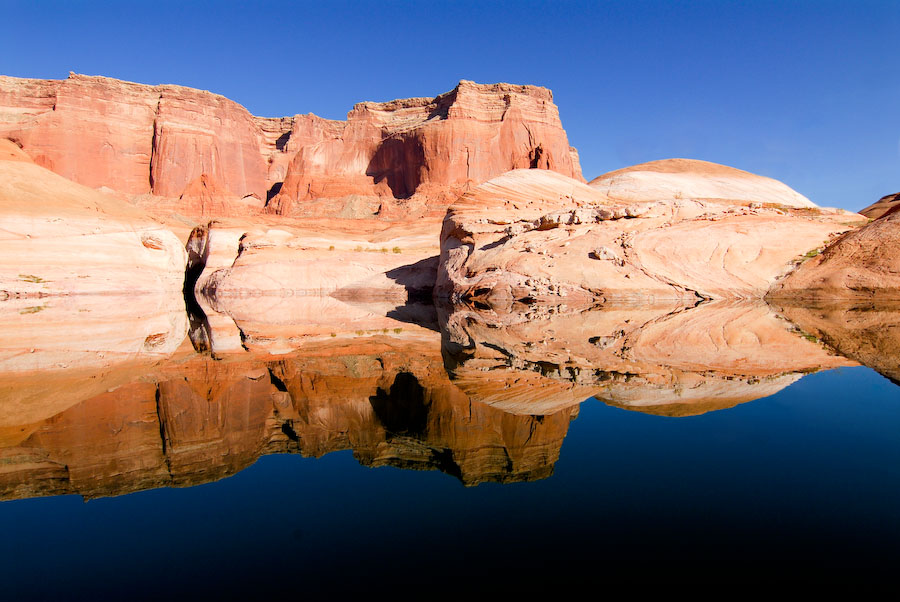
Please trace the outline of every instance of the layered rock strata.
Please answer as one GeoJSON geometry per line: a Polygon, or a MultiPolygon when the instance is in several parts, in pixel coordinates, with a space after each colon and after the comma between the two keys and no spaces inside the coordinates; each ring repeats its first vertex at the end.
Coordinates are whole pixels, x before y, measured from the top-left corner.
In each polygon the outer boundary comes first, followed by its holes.
{"type": "Polygon", "coordinates": [[[304,214],[302,202],[317,199],[341,198],[412,199],[406,203],[429,202],[444,207],[465,189],[512,169],[529,168],[549,169],[574,178],[582,177],[576,155],[570,148],[550,92],[544,88],[504,84],[482,85],[464,80],[452,91],[436,97],[399,100],[385,103],[359,103],[348,115],[346,123],[326,122],[309,119],[297,124],[315,130],[320,140],[301,147],[290,163],[280,192],[269,205],[271,211],[283,214],[304,214]]]}
{"type": "Polygon", "coordinates": [[[437,296],[487,301],[495,305],[502,300],[557,303],[583,307],[602,301],[717,298],[761,298],[776,280],[790,271],[805,253],[820,246],[864,220],[861,216],[844,211],[802,207],[690,199],[666,199],[626,202],[609,197],[605,191],[549,171],[516,170],[484,183],[462,196],[447,212],[441,236],[441,253],[436,290],[437,296]]]}
{"type": "Polygon", "coordinates": [[[0,76],[0,137],[13,140],[39,164],[67,178],[93,188],[105,187],[134,197],[143,207],[161,212],[212,217],[239,215],[257,211],[274,196],[267,211],[280,214],[403,217],[428,210],[442,211],[458,192],[510,169],[525,167],[549,169],[580,179],[577,154],[570,148],[550,92],[544,88],[505,84],[481,85],[463,80],[453,91],[435,97],[360,103],[351,110],[346,121],[325,120],[312,114],[270,119],[253,116],[241,105],[213,93],[172,85],[149,86],[107,78],[72,74],[66,80],[35,80],[0,76]],[[204,194],[194,183],[201,177],[215,182],[222,192],[214,208],[203,206],[204,194]]]}

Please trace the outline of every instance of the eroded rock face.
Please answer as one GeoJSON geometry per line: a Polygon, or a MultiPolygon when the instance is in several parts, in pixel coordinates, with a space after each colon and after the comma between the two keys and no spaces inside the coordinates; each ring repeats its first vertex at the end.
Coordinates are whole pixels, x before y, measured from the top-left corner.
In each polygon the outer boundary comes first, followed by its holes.
{"type": "Polygon", "coordinates": [[[857,230],[849,232],[824,249],[821,253],[808,259],[785,279],[774,287],[770,294],[770,298],[787,299],[867,299],[896,300],[900,299],[900,220],[900,208],[895,207],[881,217],[857,230]]]}
{"type": "Polygon", "coordinates": [[[383,103],[361,102],[350,112],[346,123],[307,121],[302,126],[315,129],[322,136],[316,143],[303,146],[291,161],[280,193],[270,205],[272,211],[282,214],[304,214],[303,202],[319,198],[374,197],[389,205],[391,199],[409,199],[415,195],[444,208],[460,191],[511,169],[532,167],[552,170],[580,180],[581,174],[576,155],[572,153],[549,90],[540,87],[503,84],[482,85],[463,80],[453,91],[436,97],[399,100],[383,103]]]}
{"type": "Polygon", "coordinates": [[[495,306],[504,299],[554,303],[583,307],[602,301],[716,298],[761,298],[776,279],[791,270],[798,257],[852,227],[863,218],[845,211],[801,208],[789,209],[725,202],[690,200],[659,200],[627,203],[608,196],[602,191],[549,171],[516,170],[484,183],[462,196],[449,210],[444,221],[436,296],[488,300],[495,306]]]}
{"type": "Polygon", "coordinates": [[[145,213],[116,196],[102,193],[70,181],[42,167],[26,161],[0,160],[0,211],[3,217],[3,226],[0,230],[0,297],[23,295],[33,296],[64,295],[83,293],[142,293],[171,294],[180,300],[186,256],[183,246],[173,233],[145,213]]]}
{"type": "Polygon", "coordinates": [[[611,199],[628,202],[682,199],[713,200],[740,202],[750,202],[798,208],[810,208],[817,207],[810,200],[779,181],[720,164],[690,159],[665,159],[637,165],[604,174],[591,181],[589,185],[601,191],[611,199]]]}
{"type": "Polygon", "coordinates": [[[859,213],[871,219],[876,219],[882,216],[900,203],[900,193],[896,193],[894,194],[890,194],[883,197],[871,205],[859,211],[859,213]]]}
{"type": "Polygon", "coordinates": [[[854,364],[832,354],[829,348],[803,337],[791,323],[778,317],[765,303],[707,302],[694,307],[675,304],[610,307],[579,313],[537,305],[504,309],[475,309],[461,304],[444,308],[441,319],[444,354],[452,382],[470,398],[516,414],[542,414],[571,407],[592,396],[608,404],[633,410],[671,416],[693,415],[730,407],[774,394],[809,372],[854,364]]]}
{"type": "Polygon", "coordinates": [[[258,212],[270,198],[269,212],[287,215],[399,218],[432,210],[440,213],[461,190],[515,167],[550,169],[580,179],[577,155],[569,146],[550,92],[544,88],[504,84],[482,85],[462,81],[456,89],[438,97],[359,103],[344,121],[326,120],[311,114],[280,118],[258,118],[236,103],[213,93],[173,85],[147,86],[108,78],[71,74],[66,80],[35,80],[0,76],[0,137],[14,140],[35,162],[67,178],[93,188],[105,187],[133,197],[144,209],[212,218],[258,212]],[[193,183],[204,176],[224,191],[212,213],[193,183]]]}
{"type": "Polygon", "coordinates": [[[214,177],[228,189],[241,196],[251,194],[264,199],[267,191],[267,164],[262,154],[258,128],[254,119],[243,107],[219,95],[180,86],[150,86],[107,78],[71,74],[66,80],[36,80],[0,77],[0,137],[14,139],[41,165],[69,179],[93,188],[104,186],[126,194],[152,193],[163,196],[178,197],[190,181],[205,173],[214,177]]]}

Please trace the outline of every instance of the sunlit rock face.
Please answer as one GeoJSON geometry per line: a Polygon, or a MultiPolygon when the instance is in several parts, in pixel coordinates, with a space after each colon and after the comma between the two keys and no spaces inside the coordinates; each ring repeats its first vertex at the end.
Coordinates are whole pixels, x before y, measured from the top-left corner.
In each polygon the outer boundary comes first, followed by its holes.
{"type": "Polygon", "coordinates": [[[494,306],[503,299],[586,307],[601,301],[647,301],[673,299],[761,298],[776,279],[790,271],[799,257],[859,223],[862,216],[839,210],[776,207],[758,203],[667,198],[626,202],[609,196],[604,191],[551,172],[518,169],[488,181],[462,196],[449,210],[444,221],[436,295],[450,298],[489,299],[494,306]]]}
{"type": "Polygon", "coordinates": [[[12,160],[5,160],[0,155],[0,211],[4,225],[0,231],[0,298],[18,295],[40,296],[87,293],[171,293],[180,298],[186,255],[182,244],[175,235],[145,213],[119,198],[74,183],[44,168],[23,159],[21,152],[9,140],[0,140],[0,147],[12,160]]]}
{"type": "Polygon", "coordinates": [[[355,106],[344,123],[299,120],[298,129],[312,128],[321,133],[316,143],[301,147],[289,165],[280,194],[273,199],[270,210],[283,214],[304,214],[314,208],[320,216],[323,203],[304,206],[303,201],[358,197],[357,204],[367,198],[383,199],[385,212],[397,212],[396,205],[436,204],[444,207],[465,189],[511,169],[532,167],[551,170],[576,178],[582,177],[576,156],[571,150],[549,90],[534,86],[518,86],[506,84],[482,85],[463,80],[454,90],[436,97],[399,100],[383,103],[365,102],[355,106]],[[406,200],[397,204],[389,199],[406,200]]]}
{"type": "Polygon", "coordinates": [[[215,217],[258,214],[270,199],[268,211],[284,215],[401,218],[410,214],[441,213],[460,191],[513,168],[528,167],[553,170],[580,179],[577,154],[570,148],[549,89],[505,84],[481,85],[463,80],[453,91],[433,98],[414,98],[381,103],[357,103],[345,121],[326,120],[311,114],[280,118],[256,118],[239,104],[213,93],[174,85],[150,86],[101,77],[72,74],[66,80],[37,80],[0,76],[0,137],[13,140],[40,165],[90,188],[106,187],[132,197],[133,202],[158,214],[215,217]],[[197,183],[200,177],[208,181],[205,192],[197,183]]]}
{"type": "Polygon", "coordinates": [[[829,300],[810,305],[800,305],[782,302],[778,306],[778,311],[801,329],[807,336],[816,338],[839,354],[872,368],[896,383],[900,383],[900,302],[844,302],[829,300]]]}
{"type": "Polygon", "coordinates": [[[221,96],[204,91],[173,85],[151,86],[102,77],[71,74],[66,80],[40,80],[0,77],[0,136],[15,140],[40,164],[67,178],[93,188],[104,186],[128,194],[152,193],[162,196],[178,197],[192,180],[205,173],[217,179],[228,189],[240,195],[253,194],[265,199],[267,167],[255,118],[241,106],[221,96]]]}
{"type": "MultiPolygon", "coordinates": [[[[5,416],[0,429],[0,494],[4,499],[73,493],[91,498],[162,486],[187,486],[217,479],[242,470],[263,454],[288,452],[317,457],[332,451],[352,449],[356,458],[365,465],[445,471],[470,486],[486,481],[511,482],[549,477],[571,420],[577,415],[577,407],[540,418],[513,415],[469,400],[447,379],[439,352],[438,334],[433,333],[429,344],[382,336],[362,337],[351,345],[343,338],[305,348],[299,353],[274,357],[256,354],[232,355],[217,360],[179,355],[142,373],[128,372],[129,382],[105,375],[112,388],[40,417],[5,416]],[[24,432],[13,427],[24,419],[30,422],[24,432]]],[[[61,391],[44,390],[48,396],[65,394],[61,391]]],[[[28,383],[20,379],[15,390],[28,383]]]]}
{"type": "Polygon", "coordinates": [[[764,304],[713,302],[694,307],[675,304],[605,308],[601,310],[568,313],[557,307],[512,307],[512,311],[453,306],[444,308],[441,318],[444,354],[452,382],[473,399],[516,414],[541,414],[570,407],[591,396],[614,406],[672,416],[699,414],[772,395],[809,372],[850,364],[819,344],[803,337],[788,321],[779,318],[764,304]]]}
{"type": "Polygon", "coordinates": [[[841,237],[819,254],[807,260],[785,279],[774,287],[769,296],[776,299],[818,300],[827,299],[899,301],[900,298],[900,208],[895,207],[870,223],[841,237]]]}

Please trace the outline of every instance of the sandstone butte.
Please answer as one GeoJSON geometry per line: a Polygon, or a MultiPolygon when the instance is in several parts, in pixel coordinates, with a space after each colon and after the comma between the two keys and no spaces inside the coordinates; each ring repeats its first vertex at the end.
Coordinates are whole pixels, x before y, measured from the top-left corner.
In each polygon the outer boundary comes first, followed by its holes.
{"type": "Polygon", "coordinates": [[[840,210],[819,208],[785,186],[723,166],[679,159],[651,164],[657,172],[637,165],[638,173],[662,174],[667,180],[642,197],[638,187],[610,185],[623,176],[600,177],[589,185],[557,173],[534,170],[514,170],[478,186],[461,196],[448,211],[443,225],[436,295],[477,301],[491,305],[504,305],[516,300],[586,307],[601,302],[672,299],[762,298],[776,281],[791,271],[804,254],[821,248],[838,235],[866,221],[860,215],[840,210]],[[734,180],[735,200],[727,198],[729,177],[734,180]],[[759,182],[758,194],[752,194],[755,177],[759,182]],[[668,180],[673,171],[679,180],[668,180]]]}
{"type": "Polygon", "coordinates": [[[441,214],[457,193],[510,169],[528,167],[551,169],[581,179],[577,155],[569,145],[550,91],[539,87],[504,84],[482,85],[463,80],[453,91],[434,97],[356,104],[345,121],[326,120],[311,114],[280,118],[258,118],[238,104],[217,94],[174,85],[153,86],[72,73],[66,80],[36,80],[0,76],[0,137],[13,140],[38,164],[87,187],[108,188],[129,196],[147,210],[213,217],[255,214],[264,209],[275,214],[403,217],[431,209],[441,214]]]}

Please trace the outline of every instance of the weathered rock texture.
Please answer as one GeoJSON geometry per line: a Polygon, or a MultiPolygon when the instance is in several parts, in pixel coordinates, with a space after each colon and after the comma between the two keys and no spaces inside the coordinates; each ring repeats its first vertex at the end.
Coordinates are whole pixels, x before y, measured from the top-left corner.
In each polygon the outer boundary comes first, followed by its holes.
{"type": "Polygon", "coordinates": [[[524,167],[551,169],[580,179],[577,155],[569,146],[550,92],[544,88],[504,84],[480,85],[463,81],[452,91],[437,97],[356,104],[345,122],[322,119],[312,114],[281,118],[258,118],[236,103],[213,93],[173,85],[147,86],[108,78],[71,74],[66,80],[35,80],[0,76],[0,137],[14,140],[39,164],[67,178],[93,188],[104,187],[137,197],[143,207],[193,216],[243,215],[260,210],[267,200],[280,191],[269,207],[271,213],[396,217],[434,205],[442,211],[458,192],[510,169],[524,167]],[[200,177],[216,184],[213,207],[195,183],[200,177]],[[151,193],[157,200],[140,197],[151,193]]]}
{"type": "Polygon", "coordinates": [[[484,183],[462,196],[448,211],[441,236],[441,253],[436,290],[438,296],[488,300],[494,305],[505,299],[563,303],[583,306],[606,300],[726,298],[761,298],[776,279],[789,271],[797,258],[857,224],[863,217],[843,211],[812,208],[786,209],[757,204],[679,199],[628,203],[608,197],[605,192],[554,172],[518,169],[484,183]]]}
{"type": "Polygon", "coordinates": [[[179,303],[186,257],[183,245],[169,230],[145,213],[121,199],[72,182],[44,168],[24,160],[10,141],[0,141],[0,152],[14,156],[14,160],[0,160],[0,298],[15,295],[43,296],[82,293],[174,293],[179,303]]]}
{"type": "Polygon", "coordinates": [[[896,193],[894,194],[886,195],[871,205],[859,211],[859,213],[871,219],[877,219],[889,211],[900,203],[900,193],[896,193]]]}
{"type": "Polygon", "coordinates": [[[704,161],[687,159],[665,159],[637,165],[604,174],[591,181],[590,186],[603,192],[612,200],[631,202],[679,199],[720,200],[761,203],[791,207],[816,207],[811,201],[779,181],[723,165],[704,161]]]}
{"type": "Polygon", "coordinates": [[[893,300],[900,299],[900,208],[895,207],[882,216],[861,228],[846,234],[825,248],[823,252],[807,260],[774,288],[770,294],[772,298],[817,299],[870,299],[893,300]]]}
{"type": "Polygon", "coordinates": [[[693,415],[730,407],[774,394],[809,372],[853,364],[821,345],[802,336],[792,324],[780,318],[762,302],[740,303],[719,301],[691,307],[670,305],[615,307],[583,312],[567,312],[563,307],[515,306],[506,310],[481,310],[459,305],[446,308],[441,317],[445,361],[453,383],[473,399],[512,413],[538,415],[577,405],[592,396],[608,404],[632,410],[671,416],[693,415]]]}

